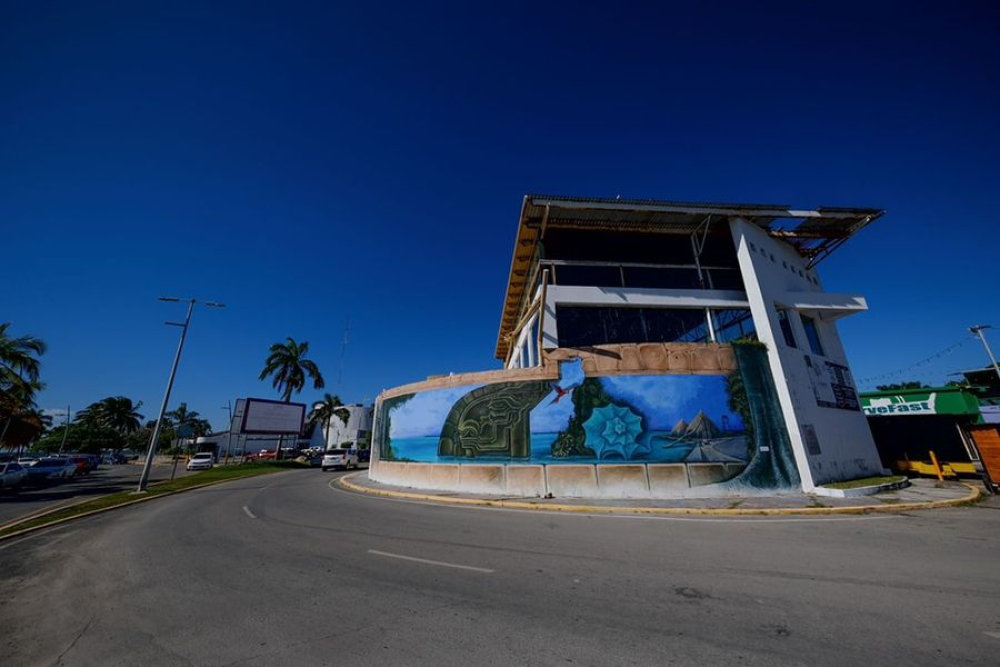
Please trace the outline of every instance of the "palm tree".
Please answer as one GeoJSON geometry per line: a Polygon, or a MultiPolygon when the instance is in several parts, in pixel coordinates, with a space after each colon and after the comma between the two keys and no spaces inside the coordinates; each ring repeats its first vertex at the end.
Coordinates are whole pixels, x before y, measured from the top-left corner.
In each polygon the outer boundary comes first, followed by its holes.
{"type": "Polygon", "coordinates": [[[309,423],[312,424],[318,423],[323,425],[324,429],[324,446],[328,446],[329,442],[329,430],[332,419],[336,416],[346,427],[350,414],[343,406],[343,404],[338,396],[325,393],[323,399],[315,404],[309,418],[309,423]]]}
{"type": "Polygon", "coordinates": [[[19,406],[33,406],[35,393],[43,387],[39,381],[41,364],[38,358],[46,352],[47,346],[41,339],[28,335],[13,338],[8,333],[10,322],[0,324],[0,397],[6,402],[12,402],[19,406]]]}
{"type": "Polygon", "coordinates": [[[134,403],[130,398],[122,396],[106,397],[77,413],[76,421],[85,425],[112,429],[121,435],[125,436],[140,429],[143,416],[138,411],[143,402],[134,403]]]}
{"type": "MultiPolygon", "coordinates": [[[[325,382],[315,362],[306,358],[310,344],[306,340],[300,344],[289,336],[286,343],[274,343],[269,348],[270,353],[258,379],[263,380],[272,375],[272,386],[279,391],[284,402],[289,403],[293,393],[300,393],[306,383],[307,376],[312,379],[314,389],[323,389],[325,382]]],[[[280,435],[274,458],[280,461],[282,448],[284,441],[284,435],[280,435]]]]}
{"type": "Polygon", "coordinates": [[[325,382],[315,362],[306,358],[309,348],[309,342],[299,343],[289,336],[286,343],[273,343],[269,349],[270,353],[265,362],[265,366],[259,376],[259,380],[265,380],[268,376],[272,376],[272,386],[277,389],[284,402],[290,402],[293,393],[300,393],[306,383],[307,376],[312,379],[313,388],[320,389],[325,388],[325,382]]]}
{"type": "Polygon", "coordinates": [[[188,410],[186,402],[181,402],[175,410],[166,413],[166,416],[172,420],[178,426],[188,423],[194,422],[200,419],[200,414],[196,411],[188,410]]]}

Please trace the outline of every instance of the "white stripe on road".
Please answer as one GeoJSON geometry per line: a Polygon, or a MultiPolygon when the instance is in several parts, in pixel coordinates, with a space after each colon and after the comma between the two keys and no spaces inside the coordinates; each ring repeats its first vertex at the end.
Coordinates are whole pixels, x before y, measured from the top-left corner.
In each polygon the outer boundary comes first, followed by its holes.
{"type": "Polygon", "coordinates": [[[427,564],[486,573],[495,573],[493,569],[450,563],[397,554],[369,549],[367,553],[380,556],[394,558],[427,564]]]}
{"type": "Polygon", "coordinates": [[[257,517],[251,512],[247,506],[243,506],[242,508],[244,513],[250,518],[252,519],[256,519],[257,517]]]}

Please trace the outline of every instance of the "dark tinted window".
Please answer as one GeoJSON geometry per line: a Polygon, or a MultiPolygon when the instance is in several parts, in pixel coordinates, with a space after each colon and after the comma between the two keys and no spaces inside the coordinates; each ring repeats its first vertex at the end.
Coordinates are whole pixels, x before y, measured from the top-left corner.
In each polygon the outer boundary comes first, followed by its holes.
{"type": "Polygon", "coordinates": [[[700,289],[701,285],[696,268],[624,267],[625,286],[643,288],[676,289],[700,289]]]}
{"type": "Polygon", "coordinates": [[[617,266],[567,265],[558,265],[553,267],[555,274],[555,284],[561,285],[618,287],[622,286],[621,269],[617,266]]]}
{"type": "Polygon", "coordinates": [[[811,350],[815,355],[825,356],[825,354],[815,320],[812,318],[801,314],[801,320],[811,350]]]}
{"type": "Polygon", "coordinates": [[[685,341],[696,342],[709,340],[705,313],[704,309],[673,309],[557,306],[557,317],[560,347],[583,347],[602,344],[685,341]]]}
{"type": "Polygon", "coordinates": [[[715,331],[716,341],[722,343],[730,342],[736,339],[751,336],[756,334],[751,312],[747,309],[722,309],[713,311],[713,324],[715,331]]]}
{"type": "Polygon", "coordinates": [[[779,309],[777,312],[780,327],[785,344],[790,347],[794,348],[798,348],[794,335],[787,311],[779,309]]]}

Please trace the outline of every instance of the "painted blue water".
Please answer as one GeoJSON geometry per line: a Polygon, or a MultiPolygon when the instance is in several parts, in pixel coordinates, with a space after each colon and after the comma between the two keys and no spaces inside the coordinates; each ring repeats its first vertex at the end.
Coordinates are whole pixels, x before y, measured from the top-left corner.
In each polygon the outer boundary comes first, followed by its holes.
{"type": "MultiPolygon", "coordinates": [[[[437,456],[439,439],[436,435],[419,437],[393,438],[391,444],[396,460],[433,463],[454,462],[471,462],[466,458],[437,456]]],[[[477,460],[485,462],[508,463],[569,464],[579,463],[615,463],[623,460],[605,459],[600,461],[594,457],[555,458],[551,453],[551,446],[557,435],[556,433],[531,434],[531,459],[511,459],[507,457],[483,457],[477,460]]],[[[644,434],[642,441],[649,446],[649,455],[632,459],[637,462],[666,463],[682,462],[694,448],[692,444],[675,442],[667,438],[656,437],[667,435],[666,431],[654,431],[644,434]]]]}

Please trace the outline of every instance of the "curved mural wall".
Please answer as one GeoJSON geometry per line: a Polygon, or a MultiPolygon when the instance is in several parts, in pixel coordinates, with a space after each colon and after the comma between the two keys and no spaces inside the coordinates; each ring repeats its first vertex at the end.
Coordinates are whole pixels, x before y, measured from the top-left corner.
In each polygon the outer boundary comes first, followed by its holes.
{"type": "Polygon", "coordinates": [[[787,490],[798,486],[798,478],[763,348],[743,344],[734,347],[732,369],[641,369],[601,368],[593,359],[567,358],[550,367],[547,374],[559,376],[533,379],[515,372],[460,376],[445,386],[423,383],[389,393],[378,402],[373,447],[376,455],[369,475],[377,481],[421,488],[526,495],[629,497],[669,497],[787,490]]]}

